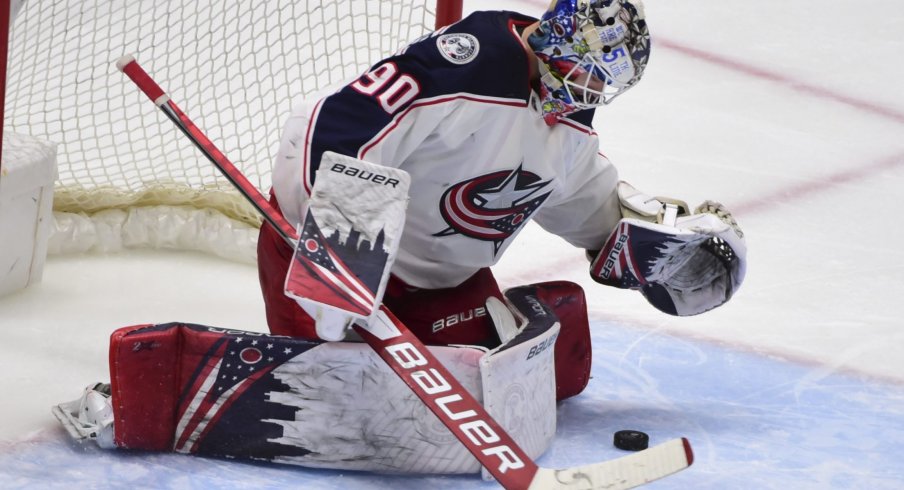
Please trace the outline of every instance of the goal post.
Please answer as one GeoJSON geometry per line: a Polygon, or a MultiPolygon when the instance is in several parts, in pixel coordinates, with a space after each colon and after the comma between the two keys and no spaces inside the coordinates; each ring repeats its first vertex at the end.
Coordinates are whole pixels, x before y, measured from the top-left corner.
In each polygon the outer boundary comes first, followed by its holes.
{"type": "MultiPolygon", "coordinates": [[[[8,53],[8,47],[11,6],[10,4],[11,0],[0,0],[0,94],[4,94],[6,86],[6,76],[8,53]]],[[[4,101],[5,97],[0,97],[0,116],[4,115],[4,101]]],[[[2,179],[2,159],[0,159],[0,179],[2,179]]],[[[0,155],[2,155],[2,138],[0,138],[0,155]]],[[[0,136],[2,136],[2,130],[0,130],[0,136]]]]}
{"type": "Polygon", "coordinates": [[[434,28],[438,29],[442,27],[456,22],[461,19],[463,7],[462,0],[446,0],[436,2],[436,12],[434,28]]]}
{"type": "Polygon", "coordinates": [[[204,250],[251,262],[259,217],[191,145],[170,134],[174,130],[123,81],[112,62],[129,52],[145,62],[195,116],[198,123],[261,191],[269,190],[271,161],[278,147],[283,122],[297,102],[352,79],[376,61],[423,34],[461,18],[462,0],[360,0],[350,1],[244,0],[26,0],[12,23],[8,46],[9,59],[3,131],[24,134],[56,143],[59,176],[54,186],[55,233],[50,240],[50,251],[111,251],[126,247],[154,247],[204,250]]]}

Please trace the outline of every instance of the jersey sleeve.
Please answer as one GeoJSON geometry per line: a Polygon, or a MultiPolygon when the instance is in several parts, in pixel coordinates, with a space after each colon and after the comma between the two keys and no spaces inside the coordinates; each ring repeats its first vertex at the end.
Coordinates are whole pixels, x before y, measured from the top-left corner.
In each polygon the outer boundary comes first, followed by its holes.
{"type": "Polygon", "coordinates": [[[573,163],[566,170],[561,187],[551,196],[547,204],[541,208],[535,216],[535,221],[544,229],[563,238],[574,246],[587,249],[599,249],[621,218],[616,190],[618,179],[617,169],[598,149],[598,139],[594,136],[584,138],[575,153],[573,163]]]}
{"type": "Polygon", "coordinates": [[[323,99],[312,123],[310,142],[311,182],[324,152],[331,151],[385,165],[396,166],[407,156],[405,148],[414,149],[433,131],[440,121],[419,121],[415,124],[403,124],[405,111],[423,97],[423,93],[429,83],[421,71],[422,66],[412,60],[410,56],[402,55],[383,60],[366,73],[337,92],[323,99]],[[385,143],[387,138],[406,142],[396,146],[396,152],[391,152],[375,157],[375,153],[368,154],[368,150],[380,142],[385,143]]]}
{"type": "Polygon", "coordinates": [[[490,97],[529,98],[526,57],[521,46],[510,33],[508,27],[512,16],[499,13],[476,13],[450,26],[416,40],[395,54],[374,65],[370,70],[335,93],[324,99],[312,127],[309,176],[312,182],[322,154],[328,150],[388,166],[398,166],[444,123],[454,119],[455,101],[472,94],[490,97]],[[422,107],[431,107],[429,111],[414,110],[422,107]]]}

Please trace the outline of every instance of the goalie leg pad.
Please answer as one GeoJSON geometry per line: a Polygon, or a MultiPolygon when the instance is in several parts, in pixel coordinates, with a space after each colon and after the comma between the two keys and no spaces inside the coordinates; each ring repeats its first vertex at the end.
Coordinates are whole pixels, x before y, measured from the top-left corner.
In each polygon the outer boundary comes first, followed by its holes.
{"type": "Polygon", "coordinates": [[[559,334],[555,342],[555,356],[556,400],[560,401],[578,394],[584,390],[589,382],[592,359],[592,350],[586,300],[583,289],[577,284],[566,281],[552,281],[507,289],[505,295],[510,304],[517,305],[519,310],[531,312],[536,315],[543,308],[547,308],[557,318],[561,325],[559,334]]]}
{"type": "Polygon", "coordinates": [[[255,445],[274,433],[273,428],[260,419],[283,416],[287,410],[265,402],[257,391],[261,379],[271,380],[273,371],[292,357],[316,347],[318,342],[246,332],[236,332],[189,324],[172,323],[159,325],[142,325],[120,329],[111,336],[110,363],[116,447],[159,451],[202,452],[214,447],[223,449],[225,455],[261,452],[255,445]],[[241,413],[253,413],[254,417],[243,417],[241,413]]]}
{"type": "MultiPolygon", "coordinates": [[[[313,467],[411,473],[477,473],[481,465],[366,344],[349,342],[323,342],[177,323],[128,327],[117,331],[111,336],[110,357],[116,447],[262,460],[313,467]]],[[[555,433],[554,375],[551,346],[558,331],[558,321],[527,322],[514,340],[491,351],[473,346],[441,346],[429,348],[471,393],[481,402],[533,459],[544,453],[555,433]]]]}

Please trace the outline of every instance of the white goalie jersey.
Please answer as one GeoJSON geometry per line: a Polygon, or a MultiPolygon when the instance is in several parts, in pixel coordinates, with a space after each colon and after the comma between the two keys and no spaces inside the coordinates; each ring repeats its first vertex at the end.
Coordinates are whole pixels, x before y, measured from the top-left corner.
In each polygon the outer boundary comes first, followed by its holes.
{"type": "MultiPolygon", "coordinates": [[[[287,122],[273,172],[273,191],[287,220],[301,223],[322,154],[330,150],[381,165],[401,168],[411,175],[410,200],[399,251],[392,273],[410,285],[423,288],[455,287],[482,267],[492,266],[530,219],[576,246],[599,250],[621,216],[616,195],[617,171],[599,151],[597,135],[590,126],[592,112],[579,113],[550,127],[542,120],[530,87],[528,57],[519,39],[521,29],[535,20],[511,12],[480,12],[413,42],[395,55],[375,64],[368,72],[331,95],[300,104],[287,122]]],[[[361,179],[380,179],[375,175],[358,175],[361,179]]]]}

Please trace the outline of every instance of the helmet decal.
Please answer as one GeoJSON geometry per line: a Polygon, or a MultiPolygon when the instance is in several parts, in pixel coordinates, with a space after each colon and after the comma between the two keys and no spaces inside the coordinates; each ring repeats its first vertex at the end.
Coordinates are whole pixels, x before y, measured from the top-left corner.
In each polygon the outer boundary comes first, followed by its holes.
{"type": "Polygon", "coordinates": [[[638,82],[648,61],[650,48],[649,34],[644,17],[642,0],[554,0],[550,8],[542,17],[538,28],[528,38],[528,43],[539,59],[540,77],[539,110],[549,124],[570,113],[610,103],[616,97],[638,82]]]}

